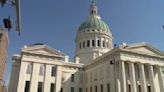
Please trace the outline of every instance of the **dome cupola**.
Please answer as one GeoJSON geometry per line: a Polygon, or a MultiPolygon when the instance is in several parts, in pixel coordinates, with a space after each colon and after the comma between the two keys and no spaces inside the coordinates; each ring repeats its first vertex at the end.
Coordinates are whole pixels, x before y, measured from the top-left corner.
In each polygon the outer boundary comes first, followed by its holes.
{"type": "Polygon", "coordinates": [[[81,23],[80,28],[79,26],[78,31],[76,35],[76,56],[74,57],[79,57],[80,59],[80,63],[86,64],[90,62],[94,59],[103,54],[107,52],[113,48],[112,43],[112,33],[110,31],[109,27],[101,18],[98,14],[98,9],[95,1],[92,1],[92,2],[89,9],[90,10],[90,14],[85,21],[81,23]]]}

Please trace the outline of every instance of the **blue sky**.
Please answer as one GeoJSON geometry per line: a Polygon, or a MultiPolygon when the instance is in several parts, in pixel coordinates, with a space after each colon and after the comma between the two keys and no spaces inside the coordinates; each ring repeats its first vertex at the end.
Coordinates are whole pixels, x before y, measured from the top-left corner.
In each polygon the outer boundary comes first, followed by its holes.
{"type": "MultiPolygon", "coordinates": [[[[7,69],[5,75],[5,80],[8,80],[10,75],[12,61],[11,60],[12,55],[16,53],[20,54],[20,49],[25,45],[41,42],[46,44],[63,52],[67,54],[72,58],[73,58],[75,50],[75,37],[77,30],[80,25],[86,18],[89,14],[89,7],[91,3],[91,0],[21,0],[22,29],[21,36],[19,37],[13,28],[9,34],[10,43],[9,50],[9,57],[7,65],[7,69]]],[[[161,28],[164,23],[164,12],[163,14],[164,6],[164,0],[97,0],[97,5],[99,9],[99,14],[106,23],[109,24],[110,29],[113,34],[114,39],[114,43],[119,44],[123,42],[131,43],[144,42],[148,42],[159,49],[164,51],[164,30],[161,28]]],[[[0,25],[2,25],[2,18],[8,17],[10,15],[13,20],[15,19],[15,15],[14,8],[8,5],[7,4],[4,8],[0,8],[0,25]]]]}

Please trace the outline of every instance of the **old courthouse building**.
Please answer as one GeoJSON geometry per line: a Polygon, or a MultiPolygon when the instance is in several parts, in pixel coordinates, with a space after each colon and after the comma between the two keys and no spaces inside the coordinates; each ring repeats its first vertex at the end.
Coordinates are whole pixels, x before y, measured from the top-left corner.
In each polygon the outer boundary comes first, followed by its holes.
{"type": "Polygon", "coordinates": [[[15,54],[13,57],[12,73],[11,74],[9,86],[9,92],[163,92],[164,90],[163,72],[164,60],[164,52],[163,52],[148,44],[143,42],[140,43],[130,44],[123,43],[123,44],[113,48],[112,35],[108,25],[104,22],[98,14],[98,10],[95,2],[92,2],[90,9],[90,14],[84,22],[80,26],[77,32],[76,37],[76,50],[74,62],[70,62],[68,56],[61,52],[53,48],[41,43],[31,45],[23,47],[20,55],[15,54]]]}

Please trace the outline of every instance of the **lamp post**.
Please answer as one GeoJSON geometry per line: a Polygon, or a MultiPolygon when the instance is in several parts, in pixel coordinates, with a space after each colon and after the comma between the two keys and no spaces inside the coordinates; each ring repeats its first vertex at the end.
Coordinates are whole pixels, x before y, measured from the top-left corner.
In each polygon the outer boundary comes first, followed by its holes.
{"type": "MultiPolygon", "coordinates": [[[[10,0],[12,1],[8,0],[0,0],[0,4],[2,7],[2,8],[7,4],[9,4],[15,7],[16,17],[16,31],[18,31],[18,35],[20,36],[21,26],[21,20],[20,7],[20,0],[10,0]]],[[[3,20],[5,28],[7,28],[9,31],[12,27],[12,22],[10,18],[11,17],[7,18],[6,18],[3,20]]]]}

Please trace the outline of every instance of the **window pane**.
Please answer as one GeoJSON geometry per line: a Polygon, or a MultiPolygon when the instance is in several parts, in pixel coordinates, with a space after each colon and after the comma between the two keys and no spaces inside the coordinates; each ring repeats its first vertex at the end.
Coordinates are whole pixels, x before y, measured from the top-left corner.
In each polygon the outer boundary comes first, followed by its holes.
{"type": "Polygon", "coordinates": [[[110,84],[107,84],[107,92],[110,92],[110,84]]]}
{"type": "Polygon", "coordinates": [[[71,82],[74,82],[74,74],[72,74],[71,77],[71,82]]]}
{"type": "Polygon", "coordinates": [[[92,92],[92,87],[90,87],[90,92],[92,92]]]}
{"type": "Polygon", "coordinates": [[[51,85],[50,92],[54,92],[55,86],[54,82],[53,84],[52,82],[51,85]]]}
{"type": "Polygon", "coordinates": [[[71,92],[74,92],[74,87],[71,87],[71,92]]]}
{"type": "Polygon", "coordinates": [[[101,85],[101,92],[103,92],[103,85],[101,85]]]}
{"type": "Polygon", "coordinates": [[[97,40],[97,46],[100,47],[100,40],[97,40]]]}
{"type": "Polygon", "coordinates": [[[80,41],[79,47],[81,50],[81,43],[80,41]]]}
{"type": "Polygon", "coordinates": [[[29,92],[30,82],[31,81],[26,81],[25,88],[25,92],[29,92]]]}
{"type": "Polygon", "coordinates": [[[85,41],[83,41],[83,49],[85,46],[85,41]]]}
{"type": "Polygon", "coordinates": [[[56,75],[56,67],[54,66],[52,67],[51,76],[55,77],[56,75]]]}
{"type": "Polygon", "coordinates": [[[103,41],[103,47],[105,47],[105,41],[103,41]]]}
{"type": "Polygon", "coordinates": [[[87,40],[87,47],[90,47],[90,42],[91,41],[87,40]]]}
{"type": "Polygon", "coordinates": [[[42,92],[42,84],[44,83],[40,82],[38,84],[38,92],[42,92]]]}
{"type": "Polygon", "coordinates": [[[92,41],[92,47],[96,46],[95,45],[95,41],[93,39],[92,41]]]}
{"type": "Polygon", "coordinates": [[[79,92],[82,92],[82,88],[79,88],[79,92]]]}

